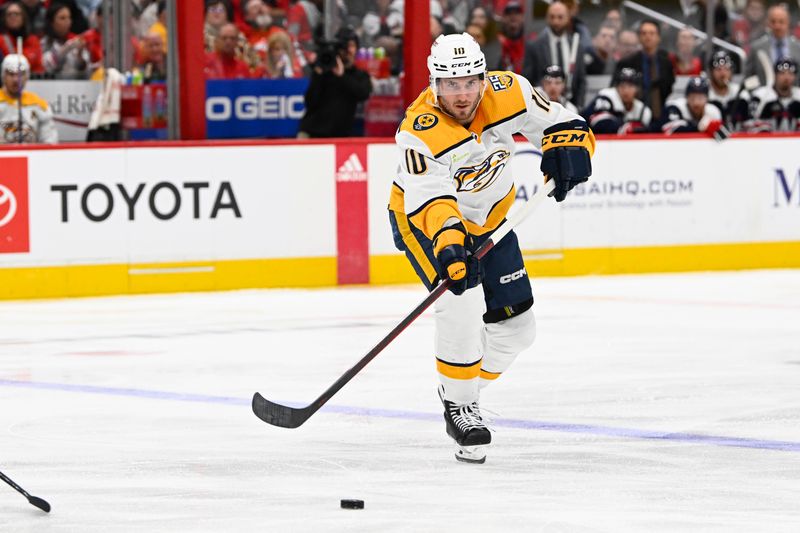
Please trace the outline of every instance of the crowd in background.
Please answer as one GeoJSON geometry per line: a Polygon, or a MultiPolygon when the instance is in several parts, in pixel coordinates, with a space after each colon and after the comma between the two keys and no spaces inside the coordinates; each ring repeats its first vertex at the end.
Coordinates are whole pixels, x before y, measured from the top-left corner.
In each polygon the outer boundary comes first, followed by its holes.
{"type": "MultiPolygon", "coordinates": [[[[732,131],[800,130],[800,99],[796,93],[800,26],[792,23],[790,8],[784,4],[769,4],[763,0],[733,0],[718,3],[713,20],[714,36],[744,49],[743,58],[733,51],[713,59],[711,50],[698,38],[696,29],[707,29],[704,1],[682,2],[670,15],[686,25],[681,30],[601,2],[592,3],[583,17],[580,3],[575,0],[542,3],[531,31],[526,32],[524,3],[517,0],[430,0],[430,42],[442,33],[467,32],[477,40],[486,54],[488,70],[512,70],[525,76],[537,87],[583,115],[602,132],[635,133],[645,131],[718,131],[718,123],[732,131]],[[587,96],[587,78],[604,74],[611,80],[609,89],[587,96]],[[680,99],[698,102],[704,98],[721,113],[719,118],[699,104],[687,107],[680,99]],[[704,81],[688,83],[675,84],[682,76],[702,76],[704,81]],[[733,78],[751,77],[750,84],[732,83],[733,78]],[[626,84],[637,87],[635,93],[625,89],[626,84]],[[640,119],[644,114],[652,118],[645,123],[640,119]],[[675,109],[687,111],[677,117],[675,109]]],[[[315,65],[323,20],[323,0],[209,0],[206,5],[207,78],[263,78],[308,77],[315,65]]],[[[386,59],[389,74],[398,75],[403,69],[404,2],[400,0],[338,0],[335,11],[337,21],[354,32],[359,54],[386,59]]]]}
{"type": "MultiPolygon", "coordinates": [[[[800,103],[796,93],[800,28],[787,5],[757,0],[725,0],[718,3],[713,16],[714,36],[744,49],[745,57],[729,52],[725,58],[712,56],[713,51],[697,38],[694,28],[707,29],[705,0],[688,0],[662,4],[669,15],[688,25],[680,30],[617,7],[619,3],[596,0],[583,6],[576,0],[534,3],[533,25],[526,30],[525,2],[514,0],[430,0],[430,42],[442,33],[467,32],[479,42],[486,56],[489,70],[511,70],[526,76],[535,86],[599,124],[594,113],[615,114],[620,123],[616,131],[628,133],[662,127],[671,121],[668,110],[675,99],[689,96],[675,80],[685,76],[703,76],[705,83],[691,85],[698,94],[703,92],[722,112],[721,120],[729,130],[769,130],[758,114],[781,113],[786,120],[771,129],[800,130],[800,103]],[[637,88],[633,99],[647,108],[653,126],[626,126],[636,106],[623,88],[624,98],[610,97],[611,109],[597,109],[597,90],[587,93],[588,76],[608,75],[611,87],[619,97],[619,87],[628,84],[637,88]],[[733,84],[731,78],[750,78],[750,84],[733,84]],[[791,87],[783,88],[792,74],[791,87]],[[729,107],[737,110],[733,119],[729,107]]],[[[319,64],[324,14],[324,0],[206,0],[204,33],[206,79],[264,78],[269,79],[312,77],[319,64]]],[[[15,52],[19,37],[34,76],[64,79],[89,79],[102,65],[102,0],[0,0],[0,56],[15,52]]],[[[404,0],[337,0],[335,8],[336,27],[348,28],[356,47],[352,60],[377,58],[385,67],[385,76],[397,76],[403,71],[404,0]]],[[[131,0],[131,62],[143,83],[165,80],[167,48],[166,0],[131,0]]],[[[374,85],[376,72],[370,71],[374,85]]]]}

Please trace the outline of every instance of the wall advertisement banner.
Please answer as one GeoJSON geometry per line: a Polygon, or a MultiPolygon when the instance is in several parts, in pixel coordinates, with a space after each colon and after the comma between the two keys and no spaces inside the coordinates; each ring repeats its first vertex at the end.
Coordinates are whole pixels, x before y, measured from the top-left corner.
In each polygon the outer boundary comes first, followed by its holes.
{"type": "MultiPolygon", "coordinates": [[[[600,140],[593,162],[593,175],[589,182],[576,188],[564,202],[546,201],[516,230],[527,257],[536,258],[537,252],[548,258],[561,257],[564,251],[585,249],[606,250],[673,246],[729,245],[740,243],[800,242],[800,156],[794,148],[798,139],[792,138],[739,138],[720,143],[704,139],[600,140]]],[[[396,148],[391,145],[372,145],[370,149],[370,250],[374,255],[399,254],[394,248],[386,220],[388,193],[397,162],[396,148]]],[[[527,142],[520,142],[511,166],[517,185],[517,205],[527,199],[542,182],[540,152],[527,142]]]]}
{"type": "MultiPolygon", "coordinates": [[[[29,250],[9,249],[0,255],[0,267],[94,264],[120,264],[261,258],[333,257],[336,253],[336,212],[334,183],[331,177],[335,151],[332,145],[305,146],[268,146],[106,149],[32,151],[22,158],[16,153],[0,152],[0,165],[4,176],[12,176],[5,171],[22,160],[29,168],[30,243],[29,250]]],[[[0,191],[14,190],[19,211],[22,206],[21,184],[0,176],[0,191]]],[[[0,220],[8,212],[7,201],[0,208],[0,220]]]]}
{"type": "Polygon", "coordinates": [[[207,80],[206,85],[206,107],[207,135],[211,139],[262,137],[295,137],[298,131],[300,120],[305,112],[304,95],[308,86],[309,80],[305,78],[270,80],[261,79],[247,80],[207,80]]]}
{"type": "Polygon", "coordinates": [[[47,101],[53,111],[55,124],[59,137],[59,142],[70,141],[86,141],[89,121],[97,99],[102,87],[102,82],[79,80],[32,80],[27,84],[26,89],[37,94],[47,101]]]}

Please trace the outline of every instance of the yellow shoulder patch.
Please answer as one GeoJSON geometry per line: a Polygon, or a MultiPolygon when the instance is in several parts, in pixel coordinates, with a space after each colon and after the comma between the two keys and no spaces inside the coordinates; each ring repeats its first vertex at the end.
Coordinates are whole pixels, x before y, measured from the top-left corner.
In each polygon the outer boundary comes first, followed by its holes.
{"type": "Polygon", "coordinates": [[[520,85],[512,72],[506,71],[490,71],[487,75],[487,87],[480,105],[478,114],[470,127],[474,131],[482,131],[492,127],[524,113],[527,109],[520,85]]]}
{"type": "Polygon", "coordinates": [[[25,106],[35,105],[39,106],[43,110],[47,110],[49,106],[46,100],[45,100],[38,95],[34,93],[26,91],[23,91],[22,96],[22,105],[25,106]]]}
{"type": "Polygon", "coordinates": [[[429,87],[407,108],[405,119],[400,124],[399,131],[405,131],[416,137],[426,145],[436,159],[455,146],[471,138],[464,128],[453,119],[432,105],[433,95],[429,87]]]}

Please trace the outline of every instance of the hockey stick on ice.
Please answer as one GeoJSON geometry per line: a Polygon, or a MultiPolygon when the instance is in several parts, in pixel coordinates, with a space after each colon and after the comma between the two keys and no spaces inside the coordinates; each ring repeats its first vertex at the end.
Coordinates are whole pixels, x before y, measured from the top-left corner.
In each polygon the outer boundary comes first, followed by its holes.
{"type": "Polygon", "coordinates": [[[1,479],[17,491],[28,499],[29,503],[45,512],[49,513],[51,509],[50,504],[43,499],[35,496],[32,496],[13,481],[0,471],[0,479],[1,479]]]}
{"type": "MultiPolygon", "coordinates": [[[[326,403],[345,385],[446,291],[451,281],[447,279],[438,284],[422,301],[371,350],[351,368],[346,372],[314,401],[306,407],[296,408],[275,403],[266,399],[257,392],[253,395],[252,406],[254,414],[263,421],[275,426],[295,429],[301,425],[326,403]]],[[[518,210],[506,219],[482,245],[475,251],[475,258],[481,259],[506,235],[532,213],[542,200],[554,190],[555,186],[554,180],[549,180],[518,210]]]]}

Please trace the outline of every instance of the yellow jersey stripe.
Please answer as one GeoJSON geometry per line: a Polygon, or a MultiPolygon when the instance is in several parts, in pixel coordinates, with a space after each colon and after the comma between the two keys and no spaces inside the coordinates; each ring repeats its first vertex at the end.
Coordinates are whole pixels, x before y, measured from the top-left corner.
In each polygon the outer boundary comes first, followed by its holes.
{"type": "Polygon", "coordinates": [[[481,359],[473,363],[464,364],[450,363],[437,358],[436,361],[437,367],[437,371],[444,376],[452,379],[465,380],[473,379],[478,377],[480,373],[480,369],[481,359]]]}
{"type": "Polygon", "coordinates": [[[422,246],[414,235],[409,225],[408,219],[404,213],[395,211],[395,218],[404,243],[408,250],[415,259],[417,263],[423,271],[430,284],[437,278],[438,274],[436,269],[426,255],[422,246]]]}

